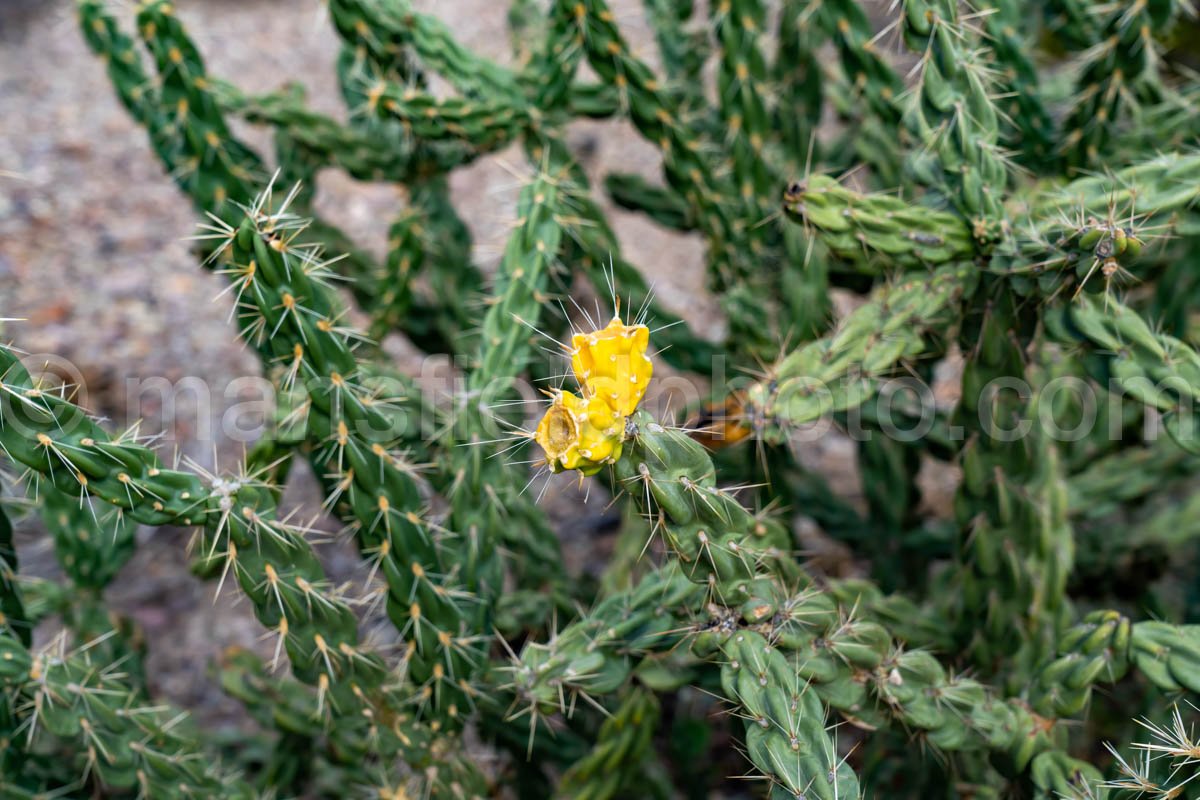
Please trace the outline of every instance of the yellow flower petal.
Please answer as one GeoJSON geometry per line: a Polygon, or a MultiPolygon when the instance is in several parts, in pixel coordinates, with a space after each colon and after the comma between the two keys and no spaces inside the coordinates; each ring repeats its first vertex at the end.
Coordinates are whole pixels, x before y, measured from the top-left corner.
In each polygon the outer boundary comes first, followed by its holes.
{"type": "Polygon", "coordinates": [[[583,398],[569,392],[559,392],[535,431],[534,439],[544,450],[547,462],[552,472],[577,469],[588,475],[595,474],[604,464],[613,463],[620,456],[624,434],[624,418],[614,413],[612,409],[598,397],[583,398]]]}
{"type": "Polygon", "coordinates": [[[653,372],[653,365],[647,353],[649,341],[649,329],[644,325],[626,325],[616,316],[604,329],[586,334],[575,334],[572,339],[572,367],[576,377],[588,397],[600,397],[620,417],[630,416],[643,398],[653,372]]]}

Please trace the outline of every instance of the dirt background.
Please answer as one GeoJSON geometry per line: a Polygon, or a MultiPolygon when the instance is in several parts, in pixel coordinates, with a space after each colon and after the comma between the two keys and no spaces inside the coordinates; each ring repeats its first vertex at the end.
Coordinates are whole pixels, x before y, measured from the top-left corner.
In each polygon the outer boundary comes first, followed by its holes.
{"type": "MultiPolygon", "coordinates": [[[[186,456],[209,470],[234,466],[243,446],[214,435],[227,408],[242,398],[232,380],[260,374],[257,358],[236,340],[222,278],[201,271],[184,241],[197,225],[196,212],[155,161],[144,134],[118,104],[100,62],[89,53],[77,30],[72,3],[65,0],[0,0],[0,316],[24,320],[4,324],[0,335],[79,384],[81,401],[119,430],[142,419],[142,434],[157,436],[165,459],[186,456]],[[148,378],[197,379],[210,389],[207,404],[184,392],[169,422],[151,396],[131,396],[131,387],[148,378]]],[[[111,606],[141,623],[151,644],[149,669],[154,693],[198,714],[204,722],[237,721],[237,707],[219,693],[208,671],[212,660],[229,644],[270,651],[255,620],[231,589],[214,598],[214,584],[199,581],[187,571],[187,531],[144,528],[137,555],[108,590],[111,606]]],[[[344,117],[333,77],[337,43],[320,0],[180,1],[177,9],[215,75],[235,79],[247,91],[268,91],[295,79],[306,84],[314,107],[344,117]]],[[[661,301],[710,337],[720,336],[725,324],[712,298],[704,292],[703,246],[697,238],[667,234],[643,218],[608,207],[627,258],[644,267],[661,301]]],[[[516,193],[528,169],[520,153],[507,150],[454,174],[453,186],[461,211],[472,227],[478,263],[493,269],[514,215],[516,193]]],[[[395,186],[358,184],[332,172],[321,175],[319,209],[368,249],[382,256],[388,224],[403,202],[395,186]]],[[[570,139],[592,175],[618,169],[658,174],[661,160],[624,122],[584,122],[571,127],[570,139]]],[[[447,20],[466,45],[499,61],[510,62],[505,3],[491,0],[415,3],[447,20]]],[[[811,455],[846,493],[858,493],[851,443],[835,437],[810,446],[811,455]]],[[[34,518],[23,523],[18,544],[24,572],[47,577],[58,573],[49,544],[34,518]]],[[[316,483],[302,471],[291,480],[285,504],[326,531],[337,531],[337,524],[320,516],[316,483]]],[[[587,525],[563,526],[568,558],[573,565],[595,564],[606,545],[587,525]]],[[[636,0],[612,3],[637,50],[652,63],[656,58],[636,0]]],[[[349,544],[322,545],[334,581],[354,574],[358,559],[349,544]]],[[[553,485],[547,503],[577,507],[570,480],[553,485]]],[[[239,127],[247,140],[269,154],[269,135],[239,127]]],[[[594,496],[590,507],[600,516],[604,503],[594,496]]]]}

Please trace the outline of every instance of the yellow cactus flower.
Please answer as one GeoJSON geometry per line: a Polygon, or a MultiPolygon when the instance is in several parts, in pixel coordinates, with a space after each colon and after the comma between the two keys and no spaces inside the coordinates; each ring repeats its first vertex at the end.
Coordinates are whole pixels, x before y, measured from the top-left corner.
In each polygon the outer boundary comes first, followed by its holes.
{"type": "Polygon", "coordinates": [[[587,475],[596,474],[604,464],[615,462],[620,455],[624,433],[624,417],[615,413],[609,405],[597,396],[585,399],[567,391],[558,391],[550,408],[539,423],[534,436],[535,441],[543,448],[551,472],[576,469],[587,475]]]}
{"type": "Polygon", "coordinates": [[[621,418],[632,414],[643,398],[653,372],[653,364],[647,353],[649,342],[649,329],[644,325],[627,325],[617,316],[606,327],[596,332],[574,335],[572,339],[572,368],[587,397],[601,397],[621,418]]]}
{"type": "Polygon", "coordinates": [[[533,437],[542,448],[551,471],[578,470],[585,475],[595,474],[606,464],[614,463],[621,455],[627,417],[633,413],[645,395],[654,367],[648,354],[649,330],[645,325],[625,325],[618,315],[603,329],[573,337],[570,351],[573,371],[581,388],[580,395],[560,390],[554,396],[553,403],[539,423],[533,437]]]}

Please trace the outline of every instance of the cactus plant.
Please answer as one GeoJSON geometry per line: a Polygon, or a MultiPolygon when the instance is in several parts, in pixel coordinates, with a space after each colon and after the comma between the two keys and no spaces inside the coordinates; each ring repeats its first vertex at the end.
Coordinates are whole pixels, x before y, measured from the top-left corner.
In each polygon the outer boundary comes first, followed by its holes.
{"type": "Polygon", "coordinates": [[[515,58],[505,65],[472,52],[442,20],[401,0],[328,0],[345,116],[316,112],[298,84],[255,95],[211,72],[171,1],[143,0],[131,16],[101,0],[77,0],[83,42],[102,59],[119,101],[148,134],[151,153],[201,213],[196,256],[236,297],[236,332],[256,353],[279,398],[273,424],[239,467],[220,474],[166,463],[131,430],[116,434],[21,361],[22,323],[9,322],[0,355],[0,449],[15,475],[4,475],[0,530],[0,796],[592,797],[764,796],[779,800],[891,797],[1197,797],[1193,694],[1200,692],[1200,595],[1195,591],[1197,438],[1192,410],[1200,391],[1194,264],[1200,175],[1189,4],[906,0],[889,5],[835,0],[645,0],[656,58],[634,51],[626,21],[604,0],[515,0],[508,15],[515,58]],[[104,601],[138,544],[137,526],[192,527],[195,572],[241,594],[262,627],[267,648],[208,654],[220,684],[257,728],[236,744],[156,701],[145,655],[157,647],[104,601]],[[729,323],[721,341],[705,340],[652,293],[653,273],[627,259],[595,186],[614,204],[704,243],[707,281],[729,323]],[[478,263],[449,179],[455,171],[510,146],[528,160],[503,254],[494,273],[478,263]],[[581,576],[563,557],[555,521],[528,486],[536,481],[585,481],[624,510],[612,563],[581,576]],[[317,213],[318,171],[402,186],[382,262],[317,213]],[[282,488],[297,459],[311,463],[329,512],[349,531],[363,563],[358,588],[333,584],[308,529],[290,523],[282,488]],[[662,156],[662,181],[632,171],[595,175],[572,149],[567,125],[582,117],[623,119],[662,156]],[[450,398],[433,398],[389,360],[383,338],[397,335],[461,368],[450,398]],[[829,421],[856,447],[861,488],[826,476],[808,452],[807,427],[829,421]],[[23,576],[12,530],[31,521],[37,507],[63,576],[23,576]],[[676,416],[651,403],[663,369],[699,379],[705,394],[676,416]],[[919,476],[927,467],[954,475],[954,490],[939,508],[919,476]],[[263,156],[239,138],[240,122],[270,130],[275,152],[263,156]],[[548,400],[532,408],[517,389],[525,376],[544,382],[548,400]],[[799,516],[821,529],[797,538],[799,516]],[[840,556],[808,559],[813,543],[840,556]]]}

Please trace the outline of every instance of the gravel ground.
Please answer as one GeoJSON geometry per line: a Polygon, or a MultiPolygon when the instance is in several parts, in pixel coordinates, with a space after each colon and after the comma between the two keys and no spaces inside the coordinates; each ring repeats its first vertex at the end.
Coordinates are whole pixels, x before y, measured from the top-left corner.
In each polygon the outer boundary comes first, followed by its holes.
{"type": "MultiPolygon", "coordinates": [[[[0,0],[0,165],[0,316],[25,319],[4,325],[2,335],[80,389],[79,400],[120,429],[141,420],[141,433],[158,436],[165,457],[186,456],[206,468],[231,467],[243,446],[212,435],[227,409],[244,397],[234,379],[260,374],[256,358],[237,341],[221,279],[199,269],[185,242],[198,221],[193,209],[155,162],[143,133],[117,103],[103,69],[83,45],[67,0],[0,0]],[[209,389],[201,398],[182,393],[174,410],[137,386],[150,378],[198,382],[209,389]]],[[[226,645],[269,649],[247,606],[189,575],[185,531],[143,530],[138,554],[110,589],[111,606],[141,622],[152,645],[149,666],[155,693],[210,720],[236,719],[236,708],[215,688],[206,668],[226,645]]],[[[319,0],[195,1],[176,5],[214,74],[234,78],[248,91],[267,91],[294,79],[307,84],[314,107],[342,115],[334,81],[335,39],[319,0]]],[[[715,303],[703,290],[703,247],[697,238],[666,234],[642,217],[608,209],[628,258],[645,266],[662,302],[713,338],[725,327],[715,303]]],[[[490,268],[497,261],[514,213],[516,191],[528,168],[519,152],[507,151],[454,174],[453,186],[460,208],[473,229],[478,261],[490,268]]],[[[320,180],[319,209],[368,249],[382,255],[387,225],[402,201],[394,186],[356,184],[340,174],[326,173],[320,180]]],[[[622,122],[574,124],[569,136],[590,172],[599,175],[614,168],[658,173],[660,157],[622,122]]],[[[509,60],[504,4],[493,0],[451,0],[416,4],[445,18],[465,44],[493,58],[509,60]]],[[[840,486],[857,493],[852,445],[832,437],[810,450],[840,486]]],[[[312,477],[301,471],[290,484],[286,503],[331,532],[337,524],[319,516],[319,495],[312,477]]],[[[25,567],[31,574],[55,575],[52,553],[31,521],[18,541],[25,567]]],[[[358,558],[347,543],[322,545],[335,581],[352,574],[358,558]]],[[[615,3],[620,21],[652,60],[636,1],[615,3]]],[[[593,563],[597,541],[565,530],[569,563],[593,563]]],[[[569,480],[555,483],[548,504],[575,512],[579,498],[569,480]]],[[[252,144],[266,150],[263,131],[240,130],[252,144]]],[[[605,503],[592,496],[597,515],[605,503]]]]}

